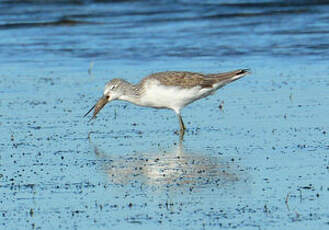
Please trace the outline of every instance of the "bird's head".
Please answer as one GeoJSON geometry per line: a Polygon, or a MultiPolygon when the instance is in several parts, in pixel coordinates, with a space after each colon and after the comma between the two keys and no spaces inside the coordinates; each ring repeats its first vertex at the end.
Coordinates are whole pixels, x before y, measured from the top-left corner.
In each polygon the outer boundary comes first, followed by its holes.
{"type": "Polygon", "coordinates": [[[127,82],[121,79],[112,79],[112,80],[108,82],[105,86],[104,90],[103,95],[98,101],[84,116],[85,117],[86,116],[94,109],[93,115],[91,119],[94,119],[99,112],[108,102],[119,99],[123,94],[124,92],[124,86],[126,83],[127,82]]]}

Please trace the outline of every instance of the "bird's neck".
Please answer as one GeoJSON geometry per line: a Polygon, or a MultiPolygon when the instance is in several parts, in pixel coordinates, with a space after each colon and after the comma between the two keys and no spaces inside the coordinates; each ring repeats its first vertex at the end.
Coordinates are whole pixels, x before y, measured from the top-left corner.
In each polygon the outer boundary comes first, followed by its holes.
{"type": "Polygon", "coordinates": [[[125,82],[125,84],[123,88],[123,92],[121,96],[120,95],[119,100],[122,100],[130,102],[138,105],[140,101],[140,91],[139,87],[128,82],[125,82]]]}

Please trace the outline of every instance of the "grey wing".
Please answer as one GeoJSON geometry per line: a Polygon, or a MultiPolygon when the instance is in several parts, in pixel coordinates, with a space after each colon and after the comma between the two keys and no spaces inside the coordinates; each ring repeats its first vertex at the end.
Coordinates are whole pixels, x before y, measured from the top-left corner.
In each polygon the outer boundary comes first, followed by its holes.
{"type": "Polygon", "coordinates": [[[200,73],[188,72],[177,72],[171,71],[169,72],[162,72],[153,74],[147,77],[147,78],[151,79],[155,79],[161,82],[161,84],[168,86],[177,86],[183,88],[192,88],[198,86],[205,88],[212,87],[212,85],[217,81],[213,78],[210,78],[200,73]]]}

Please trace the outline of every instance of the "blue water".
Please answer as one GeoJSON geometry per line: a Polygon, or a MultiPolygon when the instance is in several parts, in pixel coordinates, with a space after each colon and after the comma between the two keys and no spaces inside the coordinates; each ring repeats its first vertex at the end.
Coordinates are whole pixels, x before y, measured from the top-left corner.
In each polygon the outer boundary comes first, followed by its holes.
{"type": "Polygon", "coordinates": [[[267,229],[328,229],[329,186],[328,181],[329,127],[328,123],[329,105],[329,1],[231,1],[224,3],[210,1],[32,1],[0,1],[0,195],[0,229],[267,229]],[[194,103],[184,109],[182,114],[188,130],[181,146],[177,135],[178,123],[175,114],[171,111],[139,107],[122,102],[114,102],[103,109],[95,121],[90,123],[82,117],[101,95],[105,83],[112,78],[119,77],[135,83],[150,73],[169,70],[182,70],[212,73],[232,70],[240,68],[251,68],[252,74],[221,89],[216,95],[194,103]]]}

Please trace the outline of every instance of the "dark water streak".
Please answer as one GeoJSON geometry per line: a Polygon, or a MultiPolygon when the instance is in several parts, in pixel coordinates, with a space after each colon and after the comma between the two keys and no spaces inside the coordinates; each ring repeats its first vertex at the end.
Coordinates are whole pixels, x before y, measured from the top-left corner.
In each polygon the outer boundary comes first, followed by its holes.
{"type": "Polygon", "coordinates": [[[218,3],[212,1],[67,1],[5,1],[0,4],[0,32],[2,39],[0,39],[1,55],[8,62],[24,60],[24,54],[36,49],[39,53],[30,59],[31,63],[48,56],[67,58],[86,58],[91,57],[95,60],[128,59],[148,60],[156,58],[177,57],[207,57],[214,58],[243,55],[252,56],[303,56],[313,59],[327,58],[329,54],[328,47],[329,34],[328,23],[329,1],[279,1],[263,2],[253,1],[226,3],[218,3]],[[18,34],[24,35],[24,39],[15,40],[9,39],[18,34]],[[78,43],[72,47],[72,39],[77,39],[78,43]],[[245,44],[245,37],[254,42],[245,44]],[[78,37],[79,33],[85,36],[78,37]]]}

